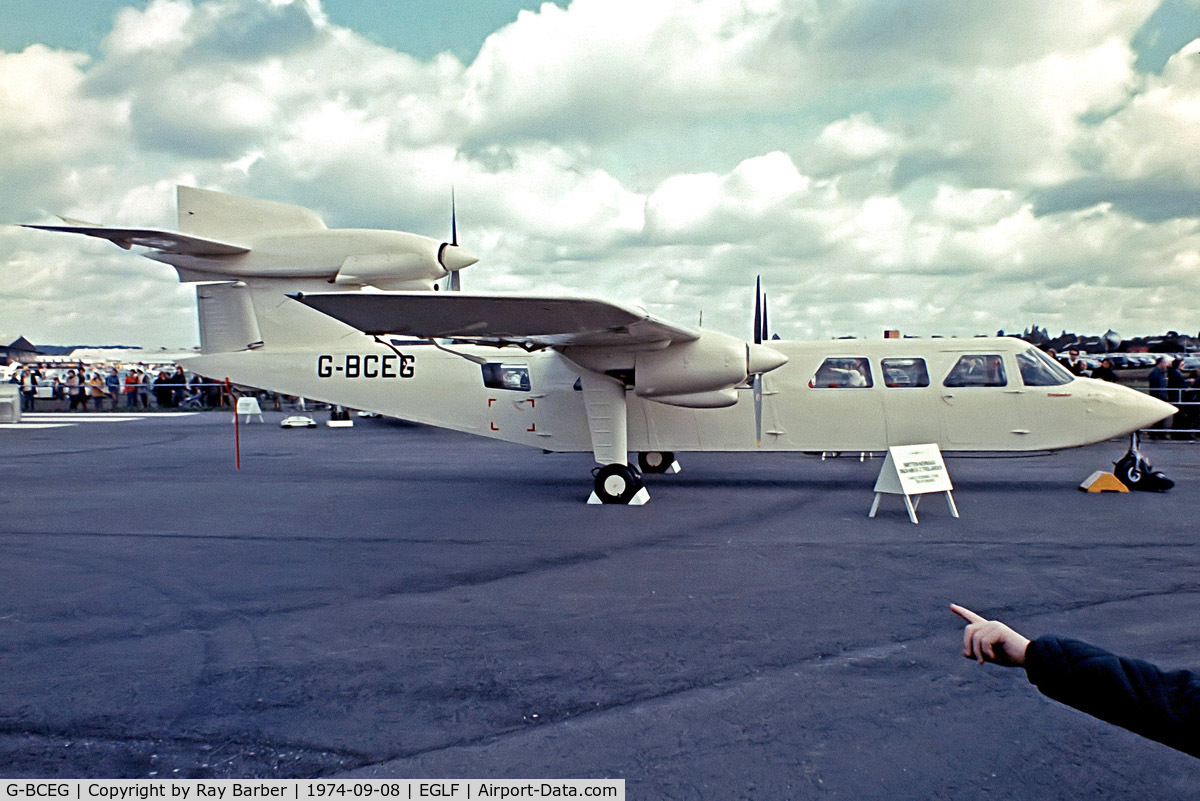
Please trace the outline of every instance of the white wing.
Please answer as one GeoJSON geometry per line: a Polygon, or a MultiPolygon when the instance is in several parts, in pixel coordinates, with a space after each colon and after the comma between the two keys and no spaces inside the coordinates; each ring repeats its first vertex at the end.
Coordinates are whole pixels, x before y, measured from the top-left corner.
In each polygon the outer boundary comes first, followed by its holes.
{"type": "Polygon", "coordinates": [[[296,300],[369,334],[396,334],[424,338],[446,338],[490,344],[520,344],[556,347],[579,346],[615,346],[697,340],[701,332],[660,319],[638,307],[595,298],[577,297],[542,297],[521,295],[412,292],[380,293],[345,292],[341,293],[307,293],[292,295],[296,300]]]}

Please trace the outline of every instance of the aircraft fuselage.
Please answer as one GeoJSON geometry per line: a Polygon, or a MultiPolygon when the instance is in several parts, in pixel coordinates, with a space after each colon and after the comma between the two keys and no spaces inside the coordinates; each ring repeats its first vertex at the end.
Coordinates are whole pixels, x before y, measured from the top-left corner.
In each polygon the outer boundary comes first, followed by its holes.
{"type": "MultiPolygon", "coordinates": [[[[1025,386],[1017,354],[1030,347],[1016,338],[970,339],[840,340],[825,342],[771,342],[771,346],[788,357],[788,363],[764,376],[763,442],[757,447],[750,386],[739,388],[736,406],[714,409],[679,408],[626,393],[629,451],[879,451],[893,445],[936,443],[945,451],[1033,451],[1069,448],[1106,440],[1148,426],[1172,412],[1169,406],[1129,388],[1082,377],[1053,386],[1025,386]],[[1003,374],[1003,385],[944,385],[955,366],[976,356],[1000,360],[989,362],[1003,374]],[[850,386],[828,378],[828,367],[860,360],[871,375],[871,386],[850,386]],[[922,360],[929,386],[894,380],[890,366],[922,360]]],[[[391,349],[362,334],[325,351],[261,350],[196,357],[190,367],[198,373],[354,408],[554,451],[589,451],[593,449],[579,380],[584,370],[571,360],[571,353],[453,345],[453,350],[488,360],[492,386],[485,385],[489,369],[423,342],[390,337],[391,349]]]]}

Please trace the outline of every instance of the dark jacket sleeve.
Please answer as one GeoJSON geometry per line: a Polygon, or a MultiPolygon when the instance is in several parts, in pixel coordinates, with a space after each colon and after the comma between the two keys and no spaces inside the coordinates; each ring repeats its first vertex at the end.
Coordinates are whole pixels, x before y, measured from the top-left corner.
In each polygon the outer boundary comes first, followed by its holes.
{"type": "Polygon", "coordinates": [[[1050,635],[1033,640],[1026,653],[1026,671],[1029,679],[1044,695],[1101,719],[1200,758],[1200,674],[1185,670],[1166,672],[1147,662],[1118,656],[1081,641],[1050,635]]]}

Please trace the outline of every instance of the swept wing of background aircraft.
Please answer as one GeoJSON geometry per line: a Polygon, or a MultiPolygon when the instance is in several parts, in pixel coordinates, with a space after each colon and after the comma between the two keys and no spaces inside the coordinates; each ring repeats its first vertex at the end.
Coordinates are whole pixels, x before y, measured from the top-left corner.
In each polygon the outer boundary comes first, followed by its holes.
{"type": "Polygon", "coordinates": [[[1026,342],[1012,338],[864,340],[764,343],[765,322],[756,322],[753,342],[664,320],[637,307],[595,298],[414,291],[360,292],[361,286],[431,288],[435,280],[476,260],[456,245],[396,232],[327,232],[314,213],[304,209],[180,187],[180,226],[184,233],[82,226],[38,226],[151,247],[148,257],[174,265],[183,281],[210,281],[197,287],[202,352],[189,366],[204,375],[544,449],[594,453],[594,498],[609,504],[645,501],[641,472],[665,472],[680,451],[879,451],[893,445],[936,442],[944,451],[1044,451],[1092,444],[1145,427],[1175,412],[1174,407],[1125,387],[1074,376],[1026,342]],[[636,451],[638,466],[626,463],[636,451]]]}

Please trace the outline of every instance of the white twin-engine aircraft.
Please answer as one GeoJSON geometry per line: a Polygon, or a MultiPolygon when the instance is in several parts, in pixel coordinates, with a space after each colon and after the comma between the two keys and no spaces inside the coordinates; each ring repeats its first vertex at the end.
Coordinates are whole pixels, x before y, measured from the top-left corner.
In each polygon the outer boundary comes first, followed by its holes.
{"type": "Polygon", "coordinates": [[[458,271],[477,260],[456,244],[394,231],[330,230],[310,209],[179,186],[179,232],[105,227],[67,220],[68,225],[30,227],[78,233],[151,248],[146,257],[175,266],[181,281],[196,282],[202,353],[188,362],[195,373],[557,452],[592,452],[596,460],[593,501],[636,504],[648,499],[641,473],[670,471],[677,453],[691,451],[881,451],[893,445],[936,443],[945,451],[1042,451],[1082,446],[1133,432],[1175,413],[1174,407],[1126,387],[1075,376],[1028,343],[1014,338],[849,340],[765,343],[765,308],[756,314],[754,342],[666,321],[640,308],[597,298],[430,292],[443,277],[456,289],[458,271]]]}

